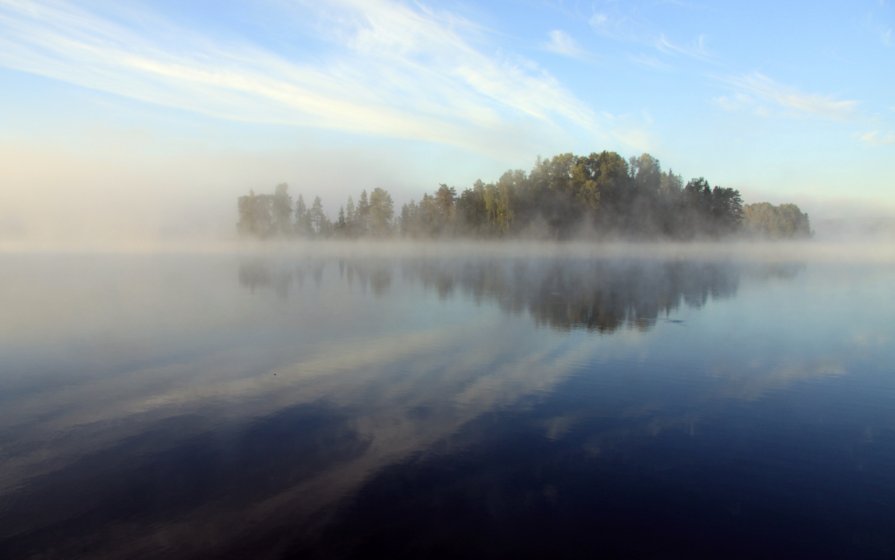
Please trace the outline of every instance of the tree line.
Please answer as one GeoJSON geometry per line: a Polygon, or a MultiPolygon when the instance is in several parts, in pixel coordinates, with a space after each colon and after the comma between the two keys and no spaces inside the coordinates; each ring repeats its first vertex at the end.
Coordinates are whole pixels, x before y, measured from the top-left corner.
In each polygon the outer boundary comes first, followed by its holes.
{"type": "Polygon", "coordinates": [[[658,160],[648,154],[626,160],[615,152],[605,151],[582,157],[567,152],[548,159],[538,159],[530,172],[507,170],[496,182],[486,183],[479,180],[461,192],[445,184],[402,206],[397,214],[390,194],[383,188],[362,191],[356,201],[350,195],[333,221],[326,215],[319,195],[308,207],[300,193],[294,201],[285,183],[276,186],[273,194],[249,194],[238,198],[238,232],[252,237],[350,238],[403,236],[413,238],[530,238],[562,240],[579,237],[619,236],[629,238],[693,239],[699,237],[718,238],[740,233],[772,237],[803,237],[811,234],[808,216],[792,203],[774,206],[768,203],[744,205],[739,190],[712,185],[701,176],[684,184],[680,175],[662,169],[658,160]]]}

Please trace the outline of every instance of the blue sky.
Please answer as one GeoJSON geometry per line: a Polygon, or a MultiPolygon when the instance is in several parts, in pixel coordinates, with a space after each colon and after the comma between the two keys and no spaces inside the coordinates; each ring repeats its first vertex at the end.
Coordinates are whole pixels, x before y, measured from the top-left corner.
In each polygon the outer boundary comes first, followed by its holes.
{"type": "Polygon", "coordinates": [[[537,156],[610,150],[629,156],[648,152],[686,178],[705,176],[714,184],[740,189],[747,201],[794,201],[821,215],[895,214],[895,35],[895,6],[888,0],[837,2],[570,1],[462,2],[396,2],[375,0],[204,2],[59,2],[0,0],[0,236],[98,234],[119,229],[155,233],[232,227],[234,196],[251,188],[266,190],[283,181],[306,196],[320,195],[332,215],[348,194],[382,185],[401,203],[445,182],[464,189],[476,179],[494,180],[508,168],[530,169],[537,156]]]}

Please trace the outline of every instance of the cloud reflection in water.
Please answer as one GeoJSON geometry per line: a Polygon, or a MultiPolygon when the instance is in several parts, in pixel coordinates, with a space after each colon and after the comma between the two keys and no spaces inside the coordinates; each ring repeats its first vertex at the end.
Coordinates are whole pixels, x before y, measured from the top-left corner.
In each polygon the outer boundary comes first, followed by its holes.
{"type": "Polygon", "coordinates": [[[0,493],[7,498],[0,541],[8,552],[34,551],[52,533],[63,551],[79,547],[125,557],[137,550],[154,551],[162,541],[179,550],[215,554],[248,540],[278,541],[284,537],[282,519],[288,519],[295,539],[318,530],[382,469],[429,456],[462,456],[488,418],[529,414],[544,440],[559,441],[586,430],[580,447],[596,458],[624,448],[631,439],[675,429],[697,434],[703,414],[714,414],[728,399],[750,399],[799,380],[844,373],[849,356],[836,351],[808,362],[783,355],[719,365],[712,326],[698,317],[708,305],[735,301],[741,286],[799,279],[801,266],[650,259],[606,259],[349,258],[137,263],[151,274],[142,286],[134,265],[105,264],[99,283],[119,289],[91,318],[96,332],[129,331],[105,350],[127,354],[131,340],[155,340],[161,344],[140,350],[140,360],[120,360],[114,370],[77,374],[59,385],[51,381],[95,363],[97,348],[56,325],[45,344],[74,349],[70,363],[42,362],[36,341],[17,349],[33,370],[50,369],[40,387],[4,379],[19,394],[5,401],[0,420],[4,459],[0,472],[0,493]],[[110,528],[106,535],[79,530],[91,519],[110,528]],[[128,513],[115,505],[139,488],[128,513]],[[617,418],[616,426],[603,426],[599,418],[617,418]],[[173,327],[183,340],[164,335],[173,327]],[[136,320],[120,325],[122,313],[136,320]],[[188,278],[176,272],[187,266],[188,278]]]}

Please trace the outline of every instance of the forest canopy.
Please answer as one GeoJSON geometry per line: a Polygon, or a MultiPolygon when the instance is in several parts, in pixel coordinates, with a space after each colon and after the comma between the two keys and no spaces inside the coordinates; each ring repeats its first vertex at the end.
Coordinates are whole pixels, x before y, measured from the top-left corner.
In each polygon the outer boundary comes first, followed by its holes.
{"type": "Polygon", "coordinates": [[[684,183],[680,175],[662,169],[658,160],[647,154],[626,160],[615,152],[605,151],[584,156],[565,153],[546,159],[539,158],[530,172],[507,170],[496,182],[484,183],[480,180],[461,192],[445,184],[402,206],[396,214],[391,195],[383,188],[362,191],[356,201],[350,195],[333,221],[327,216],[317,195],[309,208],[300,193],[294,201],[285,182],[276,186],[273,194],[249,194],[238,198],[238,233],[251,237],[344,238],[381,238],[399,236],[422,239],[433,238],[514,238],[562,240],[576,238],[622,237],[636,239],[673,239],[720,238],[738,234],[776,238],[808,237],[811,233],[808,217],[794,204],[772,205],[766,202],[744,205],[739,190],[712,185],[701,176],[684,183]]]}

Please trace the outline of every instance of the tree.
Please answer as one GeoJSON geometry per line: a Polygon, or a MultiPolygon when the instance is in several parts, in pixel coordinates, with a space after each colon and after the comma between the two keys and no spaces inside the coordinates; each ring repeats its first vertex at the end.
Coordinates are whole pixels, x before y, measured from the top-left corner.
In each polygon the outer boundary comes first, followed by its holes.
{"type": "Polygon", "coordinates": [[[252,189],[249,194],[238,198],[238,208],[239,220],[237,224],[237,229],[240,234],[258,237],[267,237],[273,234],[275,230],[273,216],[273,197],[269,195],[256,195],[252,189]]]}
{"type": "Polygon", "coordinates": [[[712,233],[715,235],[725,235],[733,233],[739,230],[743,219],[743,214],[742,199],[738,190],[730,188],[724,188],[715,186],[712,191],[711,210],[712,226],[712,233]]]}
{"type": "Polygon", "coordinates": [[[700,178],[690,180],[684,188],[679,207],[678,220],[676,231],[688,237],[699,235],[721,236],[733,233],[739,230],[743,217],[742,199],[738,190],[730,188],[711,187],[706,179],[700,178]]]}
{"type": "Polygon", "coordinates": [[[629,171],[631,175],[631,194],[629,206],[630,217],[627,229],[633,234],[640,236],[654,236],[664,229],[661,217],[665,209],[659,196],[662,179],[661,165],[657,159],[645,153],[637,158],[632,157],[629,161],[629,171]]]}
{"type": "Polygon", "coordinates": [[[479,235],[487,231],[487,214],[484,199],[484,185],[481,180],[477,180],[473,188],[464,190],[456,202],[456,209],[459,231],[479,235]]]}
{"type": "Polygon", "coordinates": [[[362,236],[367,235],[370,231],[369,225],[370,217],[370,205],[368,198],[367,191],[364,189],[361,194],[358,203],[355,216],[356,230],[356,234],[362,236]]]}
{"type": "Polygon", "coordinates": [[[785,233],[791,237],[810,237],[812,234],[808,214],[803,212],[797,205],[790,203],[778,205],[778,211],[782,216],[783,222],[786,226],[785,233]]]}
{"type": "Polygon", "coordinates": [[[517,222],[517,229],[525,228],[523,223],[530,224],[539,219],[546,223],[549,234],[561,237],[566,236],[573,226],[579,222],[584,208],[578,199],[580,185],[588,179],[586,170],[582,167],[578,169],[578,158],[570,153],[564,153],[549,159],[539,159],[526,181],[524,177],[504,174],[500,181],[514,186],[528,184],[527,195],[521,200],[513,195],[513,217],[517,222]]]}
{"type": "Polygon", "coordinates": [[[660,187],[662,177],[661,168],[659,161],[647,153],[644,153],[637,158],[631,157],[629,164],[630,172],[636,188],[640,191],[646,193],[654,193],[658,191],[660,187]]]}
{"type": "Polygon", "coordinates": [[[417,219],[417,230],[420,235],[424,235],[428,237],[435,237],[440,231],[438,228],[438,208],[433,196],[426,193],[421,199],[419,205],[417,219]]]}
{"type": "Polygon", "coordinates": [[[331,224],[323,211],[322,202],[319,196],[316,196],[314,200],[311,208],[308,213],[309,222],[312,232],[318,237],[326,237],[330,232],[331,224]]]}
{"type": "Polygon", "coordinates": [[[456,191],[453,187],[449,187],[445,184],[441,184],[433,196],[437,213],[437,223],[435,227],[439,234],[450,233],[454,222],[456,191]]]}
{"type": "Polygon", "coordinates": [[[796,204],[783,204],[776,206],[766,202],[746,205],[743,212],[746,231],[753,235],[771,238],[802,238],[811,236],[810,224],[808,215],[802,212],[796,204]]]}
{"type": "Polygon", "coordinates": [[[344,207],[340,207],[339,209],[337,221],[334,227],[335,233],[340,236],[347,236],[347,222],[344,207]]]}
{"type": "Polygon", "coordinates": [[[347,200],[346,207],[345,222],[346,220],[346,234],[350,237],[356,237],[358,228],[357,221],[356,207],[353,198],[349,195],[347,200]]]}
{"type": "Polygon", "coordinates": [[[406,236],[416,235],[416,221],[418,213],[418,207],[415,201],[412,201],[403,205],[399,219],[399,228],[401,235],[406,236]]]}
{"type": "MultiPolygon", "coordinates": [[[[377,187],[372,192],[369,198],[369,230],[372,235],[379,237],[391,234],[391,223],[394,212],[392,199],[388,192],[381,188],[377,187]]],[[[362,200],[366,200],[366,190],[362,195],[362,200]]]]}
{"type": "Polygon", "coordinates": [[[629,214],[630,192],[629,185],[631,181],[627,161],[615,152],[604,151],[599,154],[590,154],[594,171],[595,188],[599,195],[598,226],[605,231],[617,231],[626,229],[629,214]]]}
{"type": "Polygon", "coordinates": [[[677,233],[676,226],[677,213],[679,208],[683,190],[683,180],[670,169],[666,172],[661,172],[659,185],[654,208],[654,219],[656,226],[656,233],[671,237],[677,233]]]}
{"type": "Polygon", "coordinates": [[[306,237],[311,237],[314,233],[311,223],[311,219],[310,214],[301,194],[299,194],[296,201],[295,218],[295,231],[299,236],[306,237]]]}
{"type": "Polygon", "coordinates": [[[290,223],[292,212],[292,199],[288,192],[288,184],[284,183],[280,183],[275,188],[275,192],[273,196],[272,207],[273,219],[277,233],[281,235],[286,235],[292,231],[291,223],[290,223]]]}

